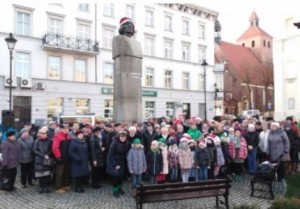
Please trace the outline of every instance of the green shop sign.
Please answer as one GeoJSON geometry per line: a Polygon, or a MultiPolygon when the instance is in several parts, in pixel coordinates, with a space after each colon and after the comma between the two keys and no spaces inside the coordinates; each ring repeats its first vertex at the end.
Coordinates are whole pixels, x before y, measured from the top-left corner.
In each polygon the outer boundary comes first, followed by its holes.
{"type": "MultiPolygon", "coordinates": [[[[149,97],[157,97],[157,91],[148,91],[142,90],[142,96],[149,97]]],[[[113,88],[109,88],[103,87],[101,90],[102,94],[113,94],[113,88]]]]}

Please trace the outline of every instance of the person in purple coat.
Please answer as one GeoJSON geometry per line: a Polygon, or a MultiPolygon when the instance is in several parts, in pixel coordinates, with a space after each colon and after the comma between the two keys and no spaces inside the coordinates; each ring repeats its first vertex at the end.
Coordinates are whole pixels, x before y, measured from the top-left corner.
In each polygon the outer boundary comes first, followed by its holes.
{"type": "Polygon", "coordinates": [[[5,173],[9,181],[8,182],[8,186],[7,191],[12,191],[16,188],[14,186],[16,178],[17,173],[18,159],[18,148],[15,133],[15,131],[8,131],[6,135],[7,136],[7,140],[3,143],[2,148],[2,165],[5,173]]]}

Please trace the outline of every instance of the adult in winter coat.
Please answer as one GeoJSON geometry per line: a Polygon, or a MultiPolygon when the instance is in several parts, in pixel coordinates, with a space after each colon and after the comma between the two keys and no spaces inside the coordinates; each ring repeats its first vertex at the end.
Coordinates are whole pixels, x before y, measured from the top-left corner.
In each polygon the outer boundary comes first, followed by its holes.
{"type": "Polygon", "coordinates": [[[21,183],[24,189],[25,188],[26,188],[28,182],[28,185],[33,186],[32,182],[33,176],[33,168],[34,158],[33,149],[34,141],[33,137],[29,135],[29,133],[28,129],[24,128],[19,132],[21,136],[18,140],[18,148],[19,160],[21,167],[21,183]]]}
{"type": "Polygon", "coordinates": [[[248,172],[251,174],[255,173],[257,165],[256,158],[257,160],[257,155],[259,140],[259,136],[255,129],[255,128],[254,124],[248,124],[248,130],[245,136],[246,141],[248,146],[248,156],[247,158],[248,172]]]}
{"type": "Polygon", "coordinates": [[[154,127],[153,123],[149,122],[147,124],[147,128],[144,132],[143,134],[144,144],[144,150],[146,154],[147,154],[150,149],[151,142],[156,139],[156,133],[154,131],[154,127]]]}
{"type": "Polygon", "coordinates": [[[109,150],[107,158],[107,167],[106,167],[108,174],[112,176],[113,194],[114,197],[118,198],[119,196],[124,194],[124,192],[122,189],[122,184],[124,179],[126,175],[127,162],[126,161],[127,155],[129,148],[129,144],[126,138],[127,136],[127,132],[122,130],[121,130],[116,138],[112,143],[109,150]]]}
{"type": "Polygon", "coordinates": [[[143,145],[141,144],[141,140],[138,138],[134,138],[132,146],[127,156],[128,169],[131,175],[132,185],[132,192],[135,197],[135,192],[137,185],[139,185],[141,182],[142,175],[146,170],[147,169],[146,158],[145,153],[143,149],[143,145]]]}
{"type": "Polygon", "coordinates": [[[89,170],[88,149],[88,145],[85,139],[84,138],[83,133],[81,130],[77,130],[76,133],[76,139],[73,139],[71,142],[68,150],[71,162],[71,176],[73,177],[74,183],[74,191],[77,193],[82,193],[85,191],[82,187],[82,183],[85,177],[89,175],[89,170]]]}
{"type": "Polygon", "coordinates": [[[151,143],[150,149],[148,152],[146,157],[147,161],[147,168],[149,175],[151,184],[156,184],[157,182],[157,177],[163,169],[163,158],[159,148],[159,143],[157,140],[153,140],[151,143]]]}
{"type": "Polygon", "coordinates": [[[268,127],[268,122],[266,121],[265,120],[262,124],[262,130],[259,135],[259,143],[258,148],[259,146],[259,152],[258,158],[259,156],[259,163],[261,163],[267,160],[267,154],[268,142],[268,138],[270,131],[268,127]]]}
{"type": "Polygon", "coordinates": [[[53,138],[53,140],[52,151],[56,160],[55,175],[55,188],[57,192],[62,193],[69,189],[69,181],[70,165],[68,151],[71,140],[68,136],[68,129],[65,125],[61,124],[59,133],[55,134],[53,138]]]}
{"type": "Polygon", "coordinates": [[[4,171],[7,176],[8,180],[8,186],[7,191],[12,191],[14,190],[14,186],[17,173],[17,167],[19,162],[18,159],[18,151],[15,133],[15,131],[8,131],[6,134],[7,139],[4,143],[3,141],[2,150],[2,164],[4,171]]]}
{"type": "Polygon", "coordinates": [[[236,129],[234,138],[230,141],[229,146],[228,145],[230,155],[233,163],[233,170],[235,174],[234,179],[236,181],[241,181],[241,174],[243,169],[244,161],[247,157],[248,151],[247,144],[246,140],[242,137],[241,132],[239,129],[236,129]]]}
{"type": "Polygon", "coordinates": [[[183,138],[180,140],[179,149],[179,163],[181,171],[182,182],[188,182],[188,174],[189,169],[191,169],[194,163],[194,161],[192,153],[188,144],[188,142],[187,138],[183,138]]]}
{"type": "Polygon", "coordinates": [[[104,176],[103,171],[104,173],[103,169],[105,166],[105,148],[101,134],[101,129],[100,127],[96,127],[93,131],[94,132],[90,140],[91,146],[92,166],[91,181],[92,179],[92,188],[97,189],[101,187],[101,185],[99,185],[99,178],[100,176],[104,176]]]}
{"type": "Polygon", "coordinates": [[[272,163],[278,162],[279,160],[279,163],[277,171],[277,180],[280,181],[285,177],[285,162],[290,160],[289,152],[290,150],[290,143],[287,134],[283,131],[285,130],[281,129],[279,123],[275,122],[272,122],[270,128],[271,130],[268,139],[268,149],[267,153],[269,156],[272,163]]]}
{"type": "Polygon", "coordinates": [[[299,138],[294,130],[293,130],[291,125],[290,124],[286,124],[284,129],[289,139],[290,145],[290,156],[291,160],[289,166],[289,172],[294,176],[297,171],[297,165],[299,160],[298,151],[300,142],[300,138],[299,138]]]}
{"type": "Polygon", "coordinates": [[[35,173],[35,177],[39,179],[39,185],[40,189],[40,193],[46,192],[44,193],[50,193],[49,189],[51,173],[51,167],[48,166],[44,164],[45,160],[49,160],[52,156],[51,149],[52,145],[52,141],[51,139],[47,137],[47,128],[41,128],[38,132],[38,137],[34,144],[33,151],[35,155],[34,168],[35,173]]]}

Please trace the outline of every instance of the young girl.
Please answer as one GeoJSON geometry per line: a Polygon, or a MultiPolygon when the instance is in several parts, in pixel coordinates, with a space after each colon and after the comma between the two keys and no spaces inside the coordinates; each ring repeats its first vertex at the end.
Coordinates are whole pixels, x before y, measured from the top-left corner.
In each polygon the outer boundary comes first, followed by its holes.
{"type": "Polygon", "coordinates": [[[195,164],[198,170],[198,181],[203,181],[208,179],[208,170],[210,167],[211,161],[209,153],[204,141],[200,141],[197,149],[195,155],[195,164]]]}
{"type": "Polygon", "coordinates": [[[220,169],[225,163],[223,152],[222,150],[220,138],[216,136],[214,139],[214,143],[216,147],[216,160],[214,170],[214,178],[216,178],[219,174],[220,169]]]}
{"type": "Polygon", "coordinates": [[[192,156],[192,153],[188,144],[188,140],[186,138],[182,138],[180,141],[179,148],[179,163],[181,171],[182,181],[183,182],[188,182],[188,172],[190,168],[191,170],[193,163],[194,165],[194,160],[192,156]]]}
{"type": "Polygon", "coordinates": [[[155,140],[154,140],[151,142],[151,146],[149,151],[147,154],[147,164],[148,172],[150,176],[150,183],[153,184],[157,184],[157,179],[158,173],[159,175],[162,170],[162,156],[159,149],[159,142],[155,140]]]}
{"type": "Polygon", "coordinates": [[[147,167],[146,164],[146,159],[143,147],[139,138],[134,138],[132,146],[127,156],[128,169],[131,175],[132,185],[132,193],[134,197],[136,193],[136,189],[137,185],[141,183],[142,173],[144,173],[145,172],[147,167]]]}
{"type": "MultiPolygon", "coordinates": [[[[189,168],[189,178],[188,176],[189,181],[195,181],[196,179],[196,167],[194,162],[192,166],[190,170],[189,168]]],[[[188,143],[189,146],[192,153],[192,158],[195,159],[195,154],[197,142],[193,140],[189,140],[188,143]]]]}
{"type": "Polygon", "coordinates": [[[167,142],[165,138],[160,138],[159,143],[159,148],[162,155],[163,162],[162,166],[163,165],[161,173],[160,173],[157,178],[158,183],[165,183],[166,179],[166,175],[169,173],[168,160],[168,148],[166,142],[167,142]]]}
{"type": "Polygon", "coordinates": [[[169,137],[173,139],[170,140],[170,145],[168,149],[168,153],[169,171],[169,178],[170,182],[176,182],[178,178],[178,172],[179,160],[178,162],[179,150],[177,144],[174,138],[173,137],[169,137]]]}

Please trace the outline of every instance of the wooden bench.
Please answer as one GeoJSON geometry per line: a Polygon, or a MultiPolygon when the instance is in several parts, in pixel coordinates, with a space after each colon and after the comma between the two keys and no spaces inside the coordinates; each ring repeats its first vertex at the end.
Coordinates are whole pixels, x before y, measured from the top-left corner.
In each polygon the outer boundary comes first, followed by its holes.
{"type": "MultiPolygon", "coordinates": [[[[227,178],[225,179],[211,180],[195,182],[181,183],[168,183],[162,184],[148,185],[142,184],[137,187],[136,194],[136,209],[142,209],[144,203],[149,203],[178,200],[182,200],[195,198],[216,197],[216,206],[219,207],[219,196],[224,196],[226,209],[229,209],[228,197],[229,195],[229,188],[231,188],[231,179],[227,178]]],[[[224,204],[224,202],[220,202],[224,204]]]]}

